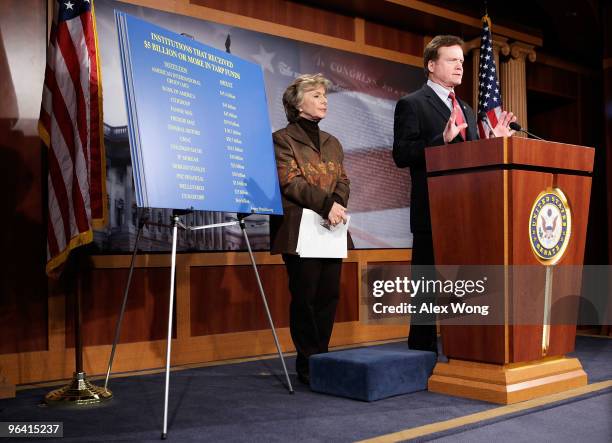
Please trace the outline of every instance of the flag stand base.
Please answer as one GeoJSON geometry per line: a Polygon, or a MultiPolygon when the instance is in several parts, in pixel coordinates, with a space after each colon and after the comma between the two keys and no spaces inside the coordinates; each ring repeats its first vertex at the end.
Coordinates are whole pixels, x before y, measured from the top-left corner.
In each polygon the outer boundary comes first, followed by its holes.
{"type": "Polygon", "coordinates": [[[112,399],[113,395],[110,390],[100,387],[94,385],[88,381],[84,372],[75,372],[70,383],[63,387],[48,393],[45,397],[44,402],[50,406],[70,406],[91,405],[101,403],[112,399]]]}

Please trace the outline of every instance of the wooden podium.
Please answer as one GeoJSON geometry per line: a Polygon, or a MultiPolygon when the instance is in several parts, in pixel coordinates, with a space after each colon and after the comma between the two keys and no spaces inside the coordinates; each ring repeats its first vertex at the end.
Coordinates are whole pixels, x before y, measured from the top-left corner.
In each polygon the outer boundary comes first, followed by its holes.
{"type": "Polygon", "coordinates": [[[576,318],[570,323],[552,324],[544,320],[546,305],[533,302],[533,292],[547,286],[549,304],[569,294],[580,294],[581,275],[550,278],[562,265],[583,265],[588,216],[594,149],[585,147],[514,137],[475,141],[429,148],[425,149],[427,166],[429,197],[436,265],[502,265],[504,321],[494,325],[441,325],[444,352],[450,362],[437,364],[429,381],[430,391],[506,404],[517,402],[585,385],[588,379],[577,359],[563,357],[574,349],[578,301],[574,298],[576,318]],[[553,226],[558,236],[542,242],[556,241],[557,237],[564,241],[551,247],[555,257],[537,241],[537,230],[553,232],[553,226]],[[546,217],[555,218],[552,209],[561,208],[560,219],[570,222],[559,231],[558,220],[546,222],[546,217]],[[524,314],[533,318],[534,312],[541,321],[525,324],[517,320],[524,314]],[[519,272],[511,271],[525,264],[532,274],[528,279],[519,272]],[[545,207],[546,214],[539,214],[538,200],[556,203],[545,207]],[[562,205],[556,197],[566,200],[562,205]]]}

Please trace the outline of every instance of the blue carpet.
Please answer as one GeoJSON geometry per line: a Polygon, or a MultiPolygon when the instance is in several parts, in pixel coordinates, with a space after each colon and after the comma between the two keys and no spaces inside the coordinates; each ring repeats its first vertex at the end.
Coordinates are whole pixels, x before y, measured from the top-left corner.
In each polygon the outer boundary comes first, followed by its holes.
{"type": "MultiPolygon", "coordinates": [[[[338,442],[359,440],[466,415],[497,407],[488,403],[425,392],[419,392],[368,403],[314,393],[298,383],[293,373],[292,378],[296,391],[296,395],[290,395],[284,386],[280,364],[277,359],[186,370],[172,373],[169,412],[169,441],[230,441],[243,442],[331,441],[338,442]]],[[[64,441],[159,441],[163,415],[163,373],[112,380],[111,385],[115,398],[103,406],[78,409],[58,409],[37,406],[49,388],[20,391],[15,399],[0,400],[0,421],[64,421],[64,441]]],[[[591,382],[612,379],[612,340],[578,336],[576,356],[581,360],[591,382]]],[[[382,345],[392,349],[404,349],[405,343],[382,345]]],[[[293,367],[293,359],[288,359],[288,367],[293,367]]]]}
{"type": "Polygon", "coordinates": [[[541,410],[485,424],[479,424],[478,428],[473,429],[455,430],[442,438],[432,435],[420,441],[428,441],[444,443],[488,443],[494,441],[498,443],[511,443],[549,441],[557,443],[573,443],[577,442],[606,443],[612,441],[612,389],[606,389],[607,393],[541,410]]]}
{"type": "Polygon", "coordinates": [[[588,375],[588,380],[589,384],[595,382],[608,380],[612,379],[612,339],[608,338],[603,338],[582,336],[578,336],[576,340],[576,351],[568,356],[578,358],[588,375]]]}

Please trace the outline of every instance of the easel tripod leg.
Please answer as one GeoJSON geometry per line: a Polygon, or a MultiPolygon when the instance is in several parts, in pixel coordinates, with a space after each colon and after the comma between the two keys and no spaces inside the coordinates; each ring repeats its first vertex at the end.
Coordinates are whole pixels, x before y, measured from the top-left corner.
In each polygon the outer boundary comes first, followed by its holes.
{"type": "Polygon", "coordinates": [[[282,351],[275,329],[270,311],[268,306],[267,301],[257,268],[255,260],[246,231],[244,221],[240,219],[240,225],[247,247],[251,261],[258,285],[260,294],[264,305],[275,343],[282,365],[289,391],[292,395],[294,392],[289,376],[282,351]]]}
{"type": "Polygon", "coordinates": [[[167,338],[166,366],[165,379],[164,411],[163,422],[163,429],[161,437],[163,439],[167,438],[168,407],[169,387],[170,365],[173,315],[174,287],[175,281],[176,257],[177,234],[179,218],[177,215],[173,215],[173,236],[172,245],[171,268],[170,288],[169,299],[168,331],[167,338]]]}
{"type": "Polygon", "coordinates": [[[107,389],[115,354],[117,344],[120,336],[121,328],[126,306],[129,290],[131,284],[139,242],[144,223],[140,222],[132,255],[131,260],[128,277],[125,289],[119,316],[117,321],[114,339],[109,360],[104,386],[105,391],[107,389]]]}

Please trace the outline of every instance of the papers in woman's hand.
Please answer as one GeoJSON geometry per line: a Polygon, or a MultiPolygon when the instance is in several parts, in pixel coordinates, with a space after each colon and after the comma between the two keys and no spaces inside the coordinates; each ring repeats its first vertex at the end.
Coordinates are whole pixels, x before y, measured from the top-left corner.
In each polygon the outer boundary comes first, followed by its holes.
{"type": "Polygon", "coordinates": [[[296,252],[302,257],[307,258],[347,258],[347,235],[350,218],[348,215],[346,223],[334,226],[330,226],[326,221],[315,212],[308,209],[303,209],[296,252]]]}

